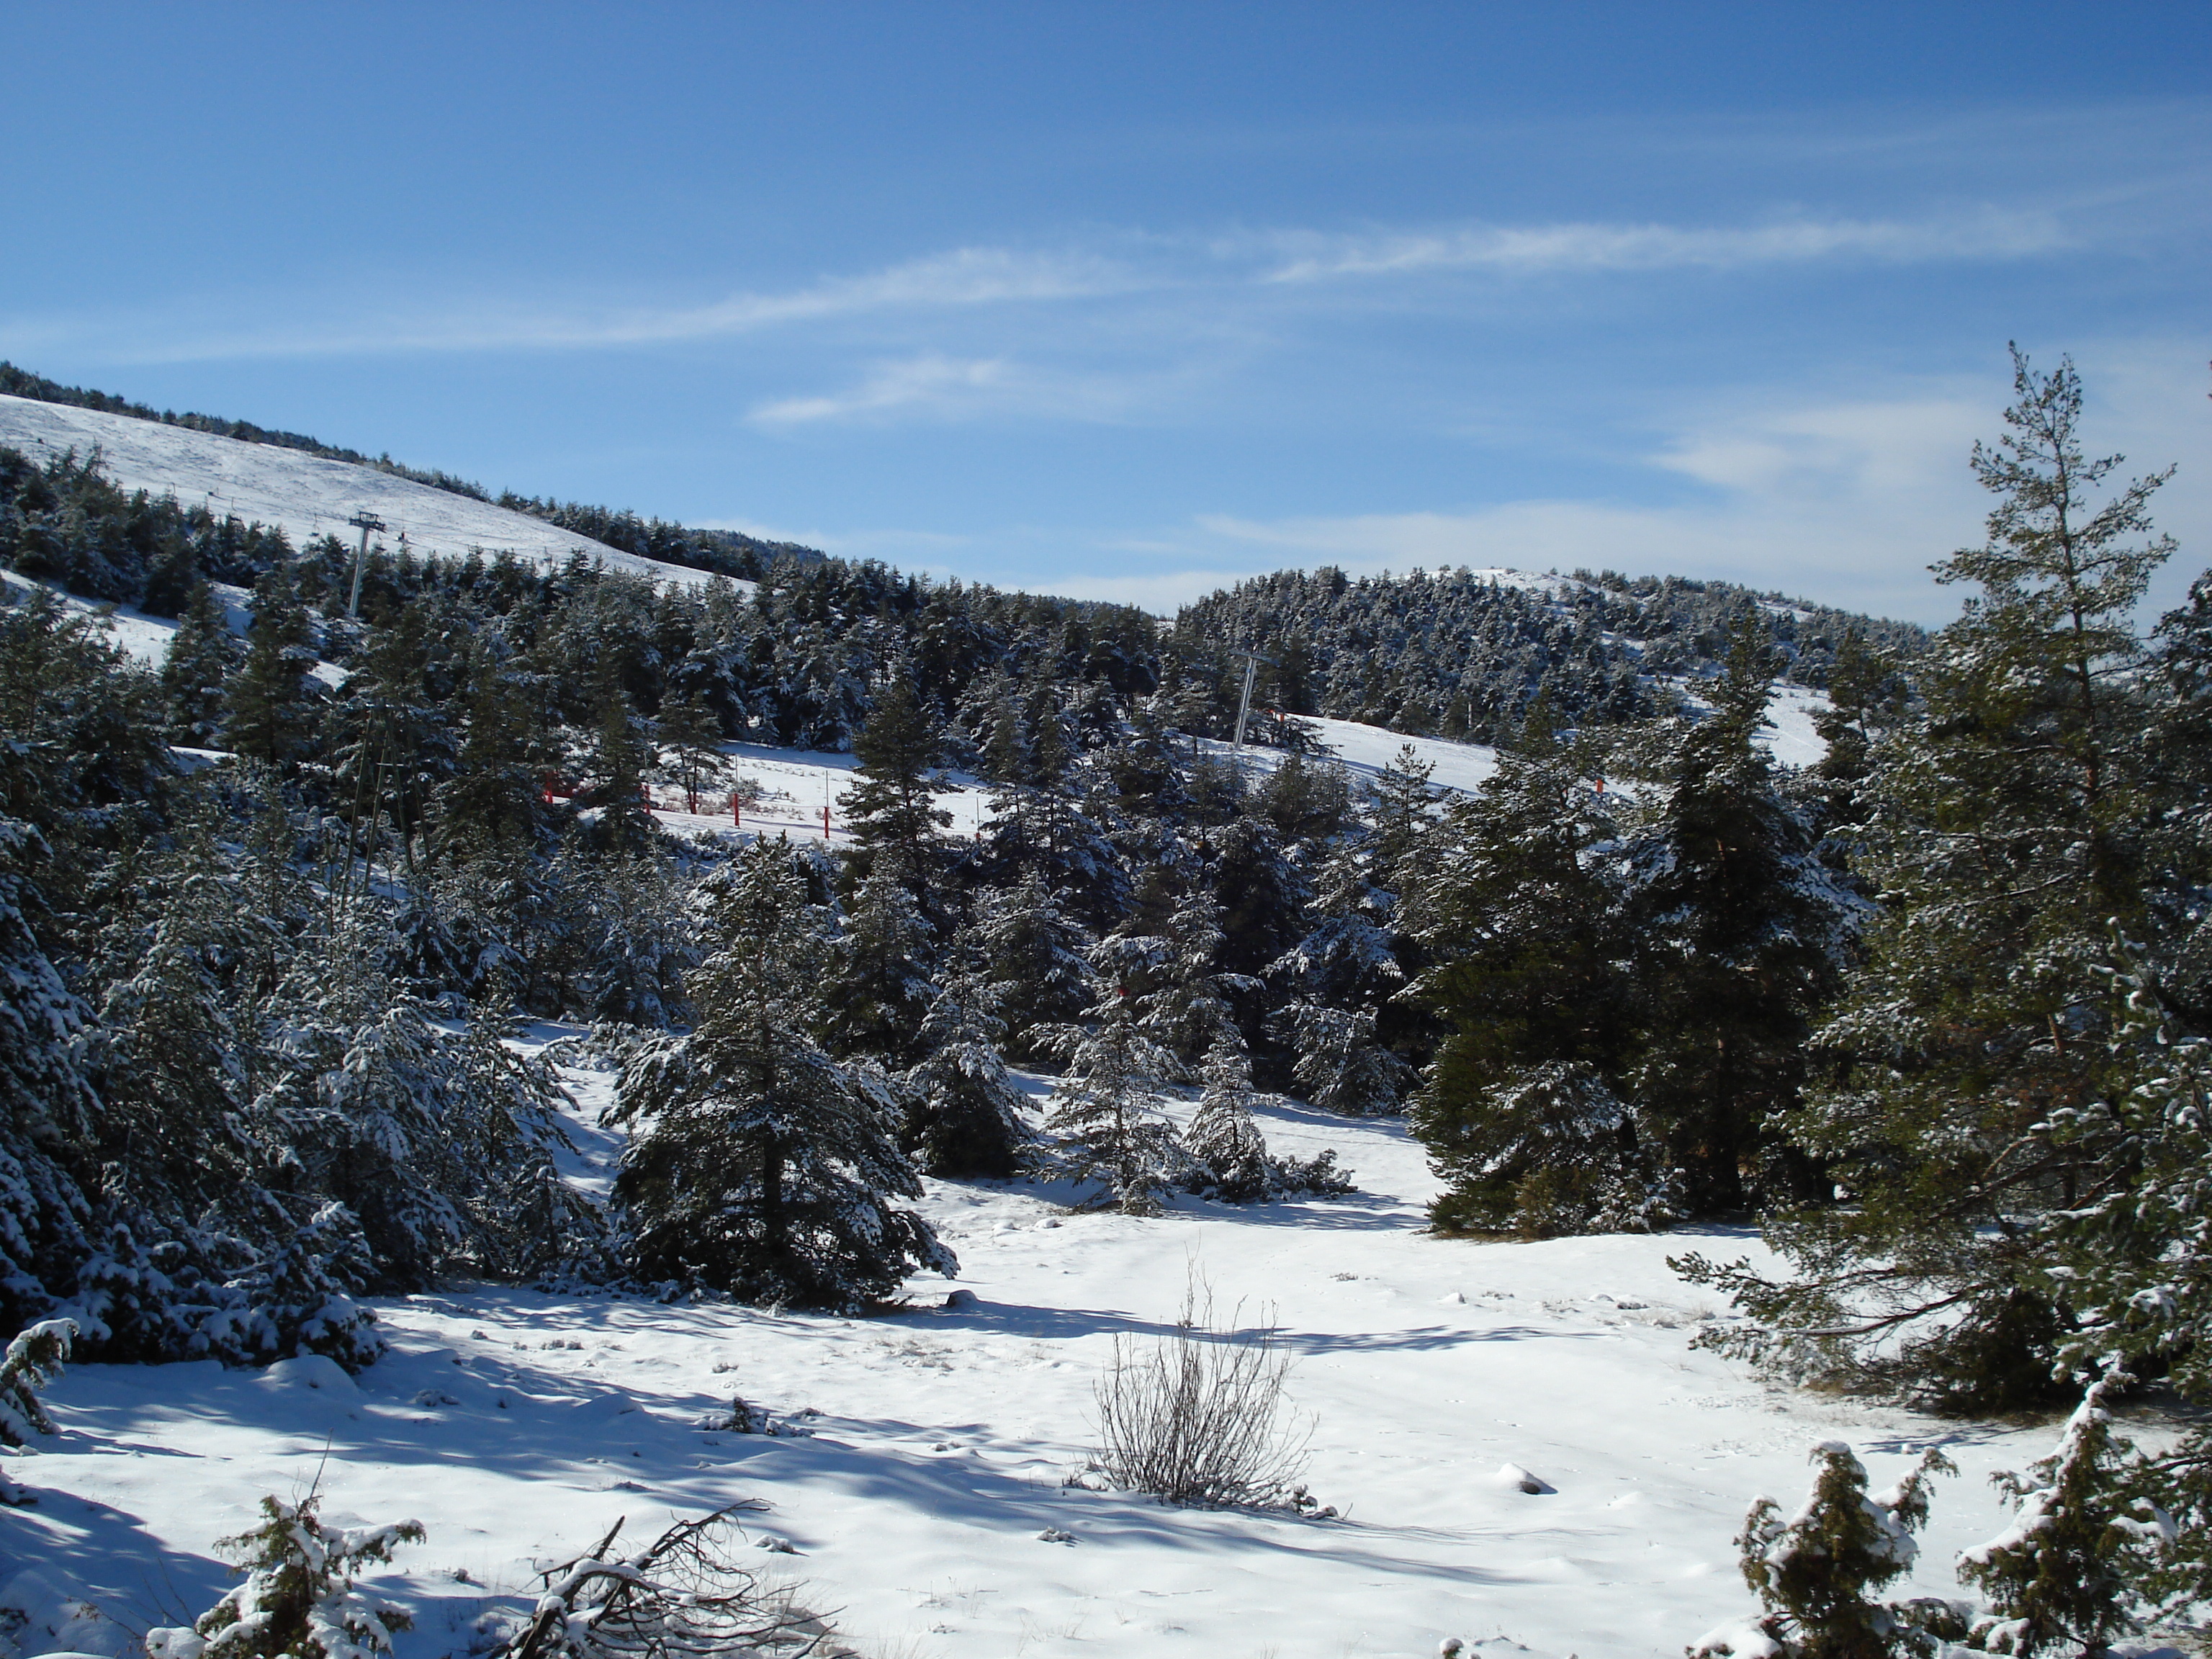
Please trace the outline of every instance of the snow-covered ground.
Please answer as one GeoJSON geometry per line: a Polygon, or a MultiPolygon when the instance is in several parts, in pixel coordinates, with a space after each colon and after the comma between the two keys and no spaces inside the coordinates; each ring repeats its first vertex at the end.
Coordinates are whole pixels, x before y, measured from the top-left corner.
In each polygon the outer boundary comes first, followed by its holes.
{"type": "Polygon", "coordinates": [[[384,544],[396,551],[402,533],[417,555],[461,557],[475,548],[488,556],[504,550],[541,566],[556,565],[578,554],[616,569],[694,585],[709,579],[701,571],[627,554],[541,520],[368,467],[270,445],[256,444],[133,417],[0,395],[0,443],[42,459],[73,448],[82,458],[97,446],[107,474],[123,488],[173,494],[185,505],[201,503],[244,520],[282,526],[295,547],[327,532],[352,545],[358,533],[345,521],[363,510],[385,520],[384,544]]]}
{"type": "MultiPolygon", "coordinates": [[[[1064,1189],[931,1182],[925,1209],[960,1255],[972,1304],[943,1309],[944,1282],[915,1280],[909,1312],[859,1319],[466,1287],[379,1304],[393,1354],[356,1380],[315,1359],[245,1374],[209,1365],[75,1368],[49,1395],[64,1433],[9,1469],[41,1500],[0,1522],[0,1600],[34,1608],[22,1650],[120,1651],[132,1632],[209,1606],[225,1582],[214,1543],[241,1529],[261,1494],[321,1492],[332,1520],[422,1519],[429,1532],[379,1585],[417,1612],[399,1659],[463,1653],[488,1602],[533,1599],[536,1568],[586,1548],[619,1516],[631,1537],[742,1497],[767,1502],[754,1527],[796,1547],[758,1560],[796,1577],[863,1654],[963,1659],[1085,1656],[1424,1656],[1455,1633],[1483,1652],[1620,1659],[1664,1655],[1750,1606],[1729,1542],[1755,1493],[1796,1503],[1814,1441],[1850,1440],[1880,1485],[1939,1443],[1963,1471],[1940,1486],[1919,1588],[1947,1592],[1951,1553],[1995,1531],[2001,1512],[1984,1476],[2041,1454],[2051,1432],[1960,1425],[1773,1388],[1688,1344],[1718,1306],[1665,1268],[1668,1251],[1757,1252],[1747,1238],[1708,1233],[1516,1244],[1443,1241],[1419,1231],[1433,1180],[1399,1123],[1337,1120],[1285,1103],[1262,1116],[1278,1151],[1338,1147],[1362,1188],[1358,1196],[1239,1209],[1190,1200],[1152,1221],[1069,1211],[1064,1189]],[[1249,1322],[1271,1322],[1297,1360],[1289,1389],[1310,1440],[1310,1483],[1340,1518],[1169,1510],[1137,1497],[1066,1487],[1092,1439],[1092,1388],[1118,1339],[1147,1343],[1170,1321],[1194,1270],[1249,1322]],[[742,1436],[699,1426],[736,1393],[811,1436],[742,1436]],[[1522,1467],[1556,1490],[1530,1496],[1498,1472],[1522,1467]],[[68,1624],[58,1602],[79,1595],[101,1610],[68,1624]]],[[[617,1143],[591,1123],[611,1079],[578,1071],[580,1178],[602,1173],[617,1143]]]]}
{"type": "MultiPolygon", "coordinates": [[[[1497,770],[1497,751],[1494,746],[1403,734],[1359,722],[1316,717],[1299,717],[1301,723],[1317,732],[1325,753],[1340,762],[1356,781],[1370,783],[1409,745],[1418,759],[1431,766],[1431,783],[1440,788],[1470,793],[1497,770]]],[[[1825,693],[1795,685],[1777,684],[1769,696],[1768,719],[1772,724],[1756,738],[1781,762],[1797,768],[1815,764],[1826,755],[1826,744],[1813,726],[1813,716],[1829,707],[1825,693]]],[[[1247,747],[1244,762],[1256,773],[1271,773],[1286,756],[1282,750],[1247,747]]],[[[1202,747],[1218,757],[1231,754],[1229,744],[1201,739],[1202,747]]]]}

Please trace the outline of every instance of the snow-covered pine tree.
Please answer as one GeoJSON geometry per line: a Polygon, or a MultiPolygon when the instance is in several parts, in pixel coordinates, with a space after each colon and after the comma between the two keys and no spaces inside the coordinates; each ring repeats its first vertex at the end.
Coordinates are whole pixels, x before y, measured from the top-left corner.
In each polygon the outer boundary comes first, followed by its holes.
{"type": "Polygon", "coordinates": [[[2016,356],[2015,399],[1999,447],[1974,450],[1977,476],[1996,496],[1984,543],[1938,565],[1938,578],[1980,588],[1921,665],[1925,712],[1880,744],[1859,794],[1869,817],[1860,866],[1881,890],[1856,967],[1814,1042],[1815,1087],[1788,1129],[1851,1203],[1817,1202],[1769,1218],[1766,1234],[1798,1273],[1783,1281],[1686,1257],[1684,1268],[1731,1291],[1753,1320],[1731,1346],[1789,1367],[1909,1389],[1959,1409],[1994,1410],[2050,1399],[2061,1384],[2069,1293],[2051,1280],[2047,1218],[2107,1191],[2121,1143],[2099,1135],[2065,1139],[2039,1129],[2126,1095],[2124,1046],[2112,1042],[2108,984],[2113,921],[2162,959],[2161,926],[2170,908],[2148,902],[2162,860],[2147,860],[2146,838],[2195,808],[2160,792],[2142,757],[2149,693],[2130,613],[2172,542],[2148,537],[2148,501],[2166,474],[2137,479],[2100,504],[2093,495],[2120,459],[2088,459],[2079,441],[2081,387],[2069,362],[2043,374],[2016,356]]]}
{"type": "Polygon", "coordinates": [[[2069,1421],[2052,1455],[2034,1464],[2027,1479],[2005,1471],[1993,1478],[2015,1504],[2015,1516],[2000,1535],[1960,1554],[1959,1575],[1988,1598],[1993,1617],[1979,1621],[1972,1632],[1974,1645],[1992,1653],[2032,1656],[2061,1648],[2097,1659],[2109,1651],[2110,1639],[2141,1628],[2133,1613],[2166,1546],[2178,1536],[2171,1520],[2138,1492],[2148,1463],[2111,1429],[2110,1398],[2133,1382],[2124,1373],[2112,1371],[2092,1385],[2069,1421]]]}
{"type": "MultiPolygon", "coordinates": [[[[2073,1375],[2093,1375],[2115,1360],[2160,1376],[2166,1386],[2198,1411],[2212,1402],[2212,1042],[2181,1033],[2148,968],[2131,949],[2117,946],[2120,964],[2112,974],[2120,1085],[2089,1108],[2054,1113],[2044,1130],[2069,1152],[2091,1154],[2106,1179],[2048,1218],[2039,1243],[2044,1282],[2065,1297],[2075,1323],[2061,1341],[2058,1359],[2073,1375]]],[[[2106,1397],[2124,1385],[2106,1378],[2083,1401],[2047,1485],[2063,1492],[2065,1472],[2091,1483],[2114,1518],[2108,1562],[2129,1595],[2179,1605],[2212,1600],[2212,1427],[2198,1419],[2155,1457],[2112,1449],[2106,1397]],[[2148,1552],[2136,1499],[2152,1501],[2175,1522],[2162,1549],[2148,1552]],[[2125,1465],[2124,1480],[2109,1479],[2114,1466],[2125,1465]]],[[[2087,1569],[2059,1568],[2067,1587],[2088,1582],[2087,1569]]],[[[2079,1512],[2086,1507],[2078,1496],[2054,1498],[2079,1512]]]]}
{"type": "Polygon", "coordinates": [[[976,896],[976,926],[990,981],[998,995],[1008,1034],[1006,1053],[1020,1059],[1036,1052],[1037,1036],[1074,1018],[1091,1002],[1095,976],[1086,956],[1093,942],[1080,923],[1072,917],[1038,867],[1030,866],[1013,888],[980,890],[976,896]]]}
{"type": "Polygon", "coordinates": [[[78,1330],[73,1321],[64,1319],[40,1322],[25,1328],[13,1335],[0,1362],[0,1447],[23,1449],[33,1436],[52,1436],[58,1432],[38,1394],[60,1378],[78,1330]]]}
{"type": "Polygon", "coordinates": [[[1929,1476],[1956,1472],[1940,1452],[1930,1449],[1896,1487],[1873,1496],[1866,1492],[1866,1470],[1847,1444],[1825,1441],[1811,1450],[1820,1471],[1802,1508],[1786,1522],[1775,1499],[1762,1497],[1753,1501],[1737,1542],[1742,1574],[1766,1610],[1747,1628],[1723,1628],[1689,1646],[1690,1659],[1928,1659],[1936,1646],[1908,1608],[1875,1600],[1873,1595],[1908,1571],[1918,1554],[1915,1534],[1927,1521],[1929,1476]]]}
{"type": "Polygon", "coordinates": [[[1786,798],[1772,758],[1757,742],[1774,672],[1757,616],[1747,611],[1737,617],[1724,672],[1711,690],[1711,714],[1662,729],[1647,810],[1632,812],[1627,927],[1636,954],[1631,1018],[1642,1036],[1625,1084],[1648,1121],[1663,1131],[1691,1214],[1730,1214],[1753,1206],[1825,1194],[1815,1170],[1786,1145],[1781,1116],[1797,1104],[1809,1017],[1838,975],[1859,906],[1820,862],[1810,812],[1786,798]]]}
{"type": "Polygon", "coordinates": [[[833,945],[830,975],[823,987],[820,1021],[829,1051],[842,1059],[864,1057],[895,1068],[912,1063],[921,1053],[921,1030],[937,988],[933,981],[938,952],[934,931],[898,872],[898,856],[878,860],[854,893],[842,932],[833,945]]]}
{"type": "Polygon", "coordinates": [[[84,1073],[82,1051],[90,1011],[66,984],[39,942],[27,912],[42,907],[31,872],[49,856],[46,842],[33,827],[11,817],[0,817],[0,1318],[15,1330],[46,1316],[70,1286],[76,1267],[89,1249],[86,1233],[93,1208],[79,1181],[90,1169],[96,1098],[84,1073]]]}
{"type": "Polygon", "coordinates": [[[1146,1033],[1136,1000],[1113,976],[1115,960],[1111,940],[1093,947],[1091,963],[1098,975],[1099,998],[1079,1022],[1054,1032],[1051,1044],[1066,1060],[1066,1072],[1054,1091],[1048,1127],[1060,1139],[1062,1161],[1069,1175],[1101,1183],[1103,1196],[1127,1215],[1152,1215],[1188,1170],[1188,1156],[1156,1103],[1158,1091],[1182,1069],[1173,1055],[1146,1033]]]}
{"type": "Polygon", "coordinates": [[[696,690],[664,701],[656,725],[661,775],[682,790],[688,811],[716,813],[723,804],[714,798],[717,788],[727,774],[728,764],[721,749],[724,733],[720,714],[702,692],[696,690]]]}
{"type": "Polygon", "coordinates": [[[634,1128],[615,1189],[629,1225],[629,1262],[639,1277],[708,1285],[761,1304],[854,1308],[892,1295],[912,1270],[957,1273],[957,1261],[921,1217],[890,1200],[921,1196],[919,1178],[893,1139],[890,1096],[868,1072],[833,1061],[810,1034],[823,941],[807,910],[805,884],[787,845],[758,841],[709,880],[710,952],[687,984],[697,1016],[691,1030],[651,1040],[623,1066],[615,1115],[634,1128]]]}
{"type": "Polygon", "coordinates": [[[1381,1115],[1396,1110],[1413,1069],[1376,1040],[1377,1011],[1370,1006],[1349,1010],[1303,998],[1291,1003],[1276,1017],[1275,1026],[1285,1034],[1293,1054],[1292,1077],[1309,1102],[1322,1109],[1351,1116],[1381,1115]]]}
{"type": "Polygon", "coordinates": [[[1201,888],[1176,902],[1163,938],[1127,940],[1139,947],[1139,963],[1124,957],[1116,963],[1116,975],[1136,999],[1141,1028],[1180,1062],[1188,1065],[1212,1049],[1224,1029],[1236,1029],[1232,995],[1257,990],[1260,981],[1249,975],[1223,971],[1218,963],[1224,937],[1220,923],[1220,906],[1201,888]]]}
{"type": "Polygon", "coordinates": [[[209,585],[196,583],[163,654],[160,679],[168,715],[169,732],[177,743],[198,746],[214,746],[221,734],[226,715],[225,683],[240,656],[240,647],[209,585]]]}
{"type": "Polygon", "coordinates": [[[651,846],[657,831],[646,793],[647,779],[657,765],[657,749],[645,721],[636,714],[627,690],[610,670],[602,668],[597,690],[599,709],[590,785],[576,798],[580,805],[599,809],[589,840],[594,848],[618,857],[637,855],[651,846]]]}
{"type": "Polygon", "coordinates": [[[919,1040],[924,1056],[902,1078],[911,1101],[905,1141],[928,1175],[1007,1178],[1023,1167],[1038,1136],[1023,1115],[1026,1097],[1012,1079],[1000,1052],[1006,1028],[997,1012],[1000,999],[981,960],[981,939],[967,929],[954,939],[948,969],[923,1020],[919,1040]]]}
{"type": "Polygon", "coordinates": [[[1621,1098],[1591,1066],[1577,1061],[1549,1061],[1510,1072],[1488,1091],[1487,1155],[1483,1164],[1459,1170],[1453,1213],[1457,1225],[1543,1238],[1590,1232],[1649,1232],[1678,1218],[1684,1209],[1680,1174],[1668,1162],[1663,1138],[1639,1107],[1621,1098]]]}
{"type": "Polygon", "coordinates": [[[410,1628],[411,1618],[403,1608],[359,1590],[355,1582],[370,1565],[387,1565],[398,1544],[422,1541],[425,1529],[415,1520],[356,1531],[326,1527],[318,1514],[319,1498],[313,1495],[295,1504],[270,1496],[262,1499],[263,1524],[222,1544],[238,1557],[244,1578],[190,1626],[156,1627],[144,1638],[149,1659],[375,1659],[392,1651],[393,1635],[410,1628]]]}
{"type": "Polygon", "coordinates": [[[1270,981],[1282,985],[1297,999],[1317,1001],[1341,1009],[1378,1009],[1402,988],[1406,970],[1400,961],[1395,925],[1399,906],[1395,893],[1376,884],[1371,871],[1371,850],[1365,837],[1347,837],[1330,848],[1316,872],[1311,910],[1316,920],[1312,930],[1264,970],[1270,981]]]}
{"type": "Polygon", "coordinates": [[[943,754],[943,738],[937,721],[917,695],[911,670],[903,663],[892,663],[876,688],[874,708],[852,741],[859,781],[840,798],[861,860],[872,872],[879,868],[893,878],[916,886],[927,882],[938,865],[938,835],[952,823],[951,814],[937,805],[934,791],[943,754]]]}
{"type": "Polygon", "coordinates": [[[1186,1180],[1191,1187],[1233,1203],[1251,1203],[1271,1197],[1276,1183],[1264,1139],[1249,1108],[1252,1094],[1249,1059],[1233,1024],[1219,1028],[1200,1065],[1202,1091],[1199,1106],[1184,1135],[1184,1147],[1197,1167],[1186,1180]]]}
{"type": "Polygon", "coordinates": [[[1407,896],[1413,927],[1431,962],[1414,988],[1448,1030],[1411,1108],[1411,1126],[1448,1183],[1430,1212],[1438,1228],[1488,1231],[1511,1224],[1518,1184],[1534,1176],[1545,1139],[1530,1135],[1548,1103],[1565,1108],[1553,1087],[1515,1096],[1527,1111],[1502,1115],[1501,1100],[1540,1077],[1577,1080],[1566,1100],[1580,1103],[1570,1118],[1586,1126],[1592,1085],[1617,1104],[1619,1073],[1631,1053],[1626,960],[1630,954],[1619,872],[1602,854],[1619,834],[1609,803],[1590,782],[1601,757],[1581,746],[1536,753],[1501,753],[1498,771],[1471,799],[1452,802],[1430,840],[1419,884],[1407,896]]]}
{"type": "Polygon", "coordinates": [[[298,757],[310,744],[319,689],[309,676],[315,661],[313,624],[287,567],[274,563],[257,580],[245,653],[224,694],[230,712],[225,734],[238,753],[279,767],[298,757]]]}

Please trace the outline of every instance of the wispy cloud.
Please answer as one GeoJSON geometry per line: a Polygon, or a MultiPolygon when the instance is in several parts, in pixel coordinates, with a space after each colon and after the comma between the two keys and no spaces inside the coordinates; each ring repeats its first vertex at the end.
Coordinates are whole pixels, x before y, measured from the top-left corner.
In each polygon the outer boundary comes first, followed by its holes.
{"type": "Polygon", "coordinates": [[[748,419],[765,428],[789,428],[817,423],[880,422],[898,419],[960,420],[1011,414],[1079,421],[1109,422],[1127,418],[1133,410],[1158,401],[1162,377],[1060,370],[1019,362],[1006,357],[963,359],[932,353],[877,364],[854,385],[842,392],[770,401],[749,411],[748,419]]]}
{"type": "Polygon", "coordinates": [[[1925,221],[1800,219],[1751,227],[1698,227],[1652,223],[1568,222],[1539,226],[1469,225],[1427,230],[1334,236],[1289,233],[1278,238],[1286,257],[1264,277],[1278,284],[1458,270],[1509,274],[1594,273],[1677,268],[1716,270],[1844,259],[1905,263],[2025,257],[2063,246],[2066,234],[2052,216],[1989,210],[1957,218],[1925,221]]]}
{"type": "Polygon", "coordinates": [[[1217,319],[1267,296],[1301,293],[1322,304],[1332,287],[1461,273],[1505,277],[1686,269],[1719,270],[1850,261],[1899,264],[2029,258],[2069,246],[2067,228],[2052,214],[1990,208],[1924,220],[1803,217],[1739,226],[1577,222],[1536,224],[1461,223],[1342,232],[1291,228],[1203,237],[1108,232],[1060,247],[974,245],[783,289],[744,289],[699,305],[627,305],[506,297],[429,302],[399,311],[331,299],[321,316],[286,321],[259,303],[238,302],[255,320],[227,326],[200,314],[103,318],[28,315],[0,322],[0,343],[19,350],[92,347],[118,361],[179,362],[405,353],[621,349],[799,330],[848,319],[906,317],[908,329],[934,332],[949,315],[975,315],[1000,322],[1026,308],[1105,307],[1140,297],[1187,294],[1152,320],[1195,307],[1217,319]]]}
{"type": "Polygon", "coordinates": [[[131,361],[173,362],[389,353],[617,348],[720,338],[868,314],[938,313],[1101,298],[1154,282],[1108,255],[1076,249],[1046,251],[973,246],[955,249],[854,276],[832,276],[787,290],[742,290],[707,304],[667,307],[464,302],[406,313],[382,313],[240,328],[193,326],[172,318],[112,321],[21,319],[0,325],[0,338],[78,343],[105,336],[116,355],[131,361]],[[152,337],[146,346],[131,344],[133,336],[152,337]]]}

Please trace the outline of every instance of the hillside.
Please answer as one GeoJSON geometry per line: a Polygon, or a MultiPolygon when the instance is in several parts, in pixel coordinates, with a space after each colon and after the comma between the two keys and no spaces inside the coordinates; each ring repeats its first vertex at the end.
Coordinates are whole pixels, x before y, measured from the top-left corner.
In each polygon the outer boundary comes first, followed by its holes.
{"type": "Polygon", "coordinates": [[[0,444],[42,460],[71,451],[82,458],[97,450],[104,471],[123,489],[175,496],[179,501],[282,529],[295,549],[327,535],[351,545],[358,532],[346,522],[357,512],[375,514],[386,524],[380,539],[396,553],[404,535],[406,547],[420,557],[463,558],[474,550],[489,556],[503,551],[544,569],[578,556],[659,581],[702,582],[708,574],[697,569],[636,556],[543,520],[373,466],[127,416],[0,394],[0,444]]]}

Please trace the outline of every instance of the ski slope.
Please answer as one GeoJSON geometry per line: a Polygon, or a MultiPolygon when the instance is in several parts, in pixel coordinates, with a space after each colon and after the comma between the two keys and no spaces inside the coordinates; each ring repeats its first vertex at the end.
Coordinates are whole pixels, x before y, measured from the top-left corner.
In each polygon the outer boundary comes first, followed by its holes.
{"type": "MultiPolygon", "coordinates": [[[[208,1607],[226,1584],[215,1540],[240,1529],[262,1493],[323,1493],[328,1519],[352,1525],[417,1517],[429,1534],[374,1585],[416,1613],[397,1659],[466,1654],[487,1607],[531,1603],[538,1568],[585,1548],[621,1516],[631,1539],[741,1497],[769,1504],[750,1528],[790,1544],[757,1561],[798,1581],[860,1653],[887,1659],[1245,1659],[1433,1655],[1448,1635],[1486,1656],[1655,1659],[1752,1608],[1729,1542],[1756,1493],[1796,1506],[1814,1441],[1852,1442],[1880,1487],[1933,1444],[1960,1463],[1961,1479],[1940,1483],[1916,1592],[1954,1594],[1948,1562],[2004,1518],[1985,1476],[2045,1453],[2056,1430],[1968,1425],[1771,1387],[1689,1343],[1722,1310],[1664,1267],[1668,1251],[1759,1255],[1755,1239],[1731,1232],[1498,1244],[1448,1241],[1419,1231],[1435,1179],[1397,1121],[1341,1120],[1282,1103],[1261,1116],[1277,1151],[1338,1149],[1362,1188],[1355,1197],[1237,1208],[1189,1199],[1151,1221],[1070,1210],[1070,1189],[931,1181],[922,1206],[962,1259],[963,1304],[945,1308],[946,1282],[915,1279],[908,1311],[867,1320],[467,1286],[377,1304],[393,1354],[356,1380],[313,1358],[249,1374],[204,1365],[76,1368],[47,1395],[63,1433],[8,1469],[40,1503],[6,1515],[0,1599],[32,1613],[21,1650],[124,1654],[134,1632],[208,1607]],[[1149,1343],[1172,1318],[1194,1269],[1245,1324],[1270,1323],[1296,1360],[1288,1389],[1309,1444],[1308,1481],[1339,1519],[1164,1509],[1135,1496],[1069,1486],[1093,1439],[1092,1388],[1119,1341],[1149,1343]],[[736,1394],[811,1435],[744,1436],[701,1426],[736,1394]],[[1552,1490],[1524,1493],[1519,1469],[1552,1490]]],[[[595,1124],[611,1077],[574,1069],[579,1180],[600,1180],[620,1141],[595,1124]]]]}
{"type": "Polygon", "coordinates": [[[132,417],[0,395],[0,442],[42,460],[73,449],[82,457],[98,447],[106,473],[124,489],[173,495],[187,506],[204,501],[216,511],[283,528],[295,547],[327,532],[351,544],[358,534],[345,521],[364,510],[385,520],[384,544],[396,551],[401,535],[416,555],[455,557],[504,551],[546,568],[577,556],[653,580],[696,585],[710,580],[706,572],[623,553],[600,542],[514,512],[364,466],[132,417]]]}

